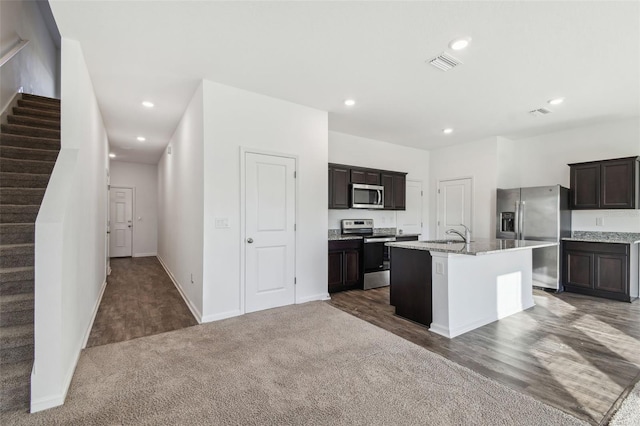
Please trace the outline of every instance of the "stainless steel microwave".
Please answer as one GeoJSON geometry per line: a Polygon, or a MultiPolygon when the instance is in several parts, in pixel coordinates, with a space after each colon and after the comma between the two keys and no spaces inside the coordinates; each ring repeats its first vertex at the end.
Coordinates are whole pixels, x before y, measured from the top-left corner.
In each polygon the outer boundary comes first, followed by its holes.
{"type": "Polygon", "coordinates": [[[355,184],[351,184],[351,201],[350,208],[373,209],[384,209],[384,187],[377,185],[355,184]]]}

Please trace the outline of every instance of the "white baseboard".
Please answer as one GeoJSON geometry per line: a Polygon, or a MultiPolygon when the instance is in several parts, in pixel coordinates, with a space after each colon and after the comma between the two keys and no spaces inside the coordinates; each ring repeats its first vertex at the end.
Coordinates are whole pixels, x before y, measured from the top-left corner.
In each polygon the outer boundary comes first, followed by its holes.
{"type": "Polygon", "coordinates": [[[36,401],[31,401],[30,408],[30,413],[34,413],[52,408],[63,405],[65,398],[66,394],[61,394],[36,401]]]}
{"type": "Polygon", "coordinates": [[[81,348],[83,349],[86,348],[87,343],[99,308],[102,299],[106,288],[107,283],[106,278],[102,285],[99,296],[95,305],[92,313],[91,320],[88,327],[85,332],[83,339],[81,348]]]}
{"type": "Polygon", "coordinates": [[[208,315],[202,318],[202,323],[211,322],[225,319],[242,315],[244,313],[240,310],[232,310],[234,311],[229,311],[221,313],[216,314],[208,315]]]}
{"type": "Polygon", "coordinates": [[[319,301],[330,300],[331,298],[328,292],[324,293],[322,293],[314,295],[297,298],[296,304],[300,304],[309,302],[314,301],[319,301]]]}
{"type": "Polygon", "coordinates": [[[148,257],[157,256],[157,253],[155,252],[151,253],[137,253],[132,255],[132,257],[148,257]]]}
{"type": "Polygon", "coordinates": [[[187,306],[190,310],[192,314],[199,324],[204,323],[202,315],[199,311],[191,302],[183,290],[181,285],[170,270],[160,255],[156,254],[156,256],[173,283],[176,288],[185,302],[187,306]]]}

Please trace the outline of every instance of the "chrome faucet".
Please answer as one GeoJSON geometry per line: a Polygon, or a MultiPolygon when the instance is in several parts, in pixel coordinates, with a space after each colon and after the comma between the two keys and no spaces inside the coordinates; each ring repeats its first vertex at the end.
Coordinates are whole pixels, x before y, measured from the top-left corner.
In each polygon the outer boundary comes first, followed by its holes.
{"type": "Polygon", "coordinates": [[[456,230],[452,228],[446,231],[445,233],[449,235],[454,234],[455,234],[461,237],[466,244],[467,242],[467,244],[471,242],[471,232],[469,228],[463,224],[460,224],[460,226],[464,227],[465,231],[465,234],[463,234],[459,231],[456,230]]]}

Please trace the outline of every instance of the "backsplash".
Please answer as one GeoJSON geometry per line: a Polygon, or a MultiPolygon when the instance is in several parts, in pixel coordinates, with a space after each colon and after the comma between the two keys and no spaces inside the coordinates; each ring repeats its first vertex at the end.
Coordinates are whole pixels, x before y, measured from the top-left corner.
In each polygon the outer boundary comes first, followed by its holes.
{"type": "Polygon", "coordinates": [[[343,209],[339,210],[333,209],[328,209],[328,229],[340,229],[340,221],[343,219],[373,219],[375,228],[396,228],[396,211],[385,210],[375,211],[377,210],[355,209],[343,209]]]}
{"type": "Polygon", "coordinates": [[[640,210],[572,210],[572,231],[578,231],[609,232],[627,232],[640,233],[640,210]],[[602,225],[597,225],[601,221],[602,225]]]}

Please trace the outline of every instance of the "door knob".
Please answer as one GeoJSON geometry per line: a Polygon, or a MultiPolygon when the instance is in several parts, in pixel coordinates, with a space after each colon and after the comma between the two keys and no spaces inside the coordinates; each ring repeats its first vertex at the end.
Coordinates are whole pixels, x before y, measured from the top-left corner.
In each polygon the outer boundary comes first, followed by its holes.
{"type": "Polygon", "coordinates": [[[247,241],[247,243],[251,244],[252,242],[253,244],[253,239],[252,238],[248,238],[247,241]]]}

